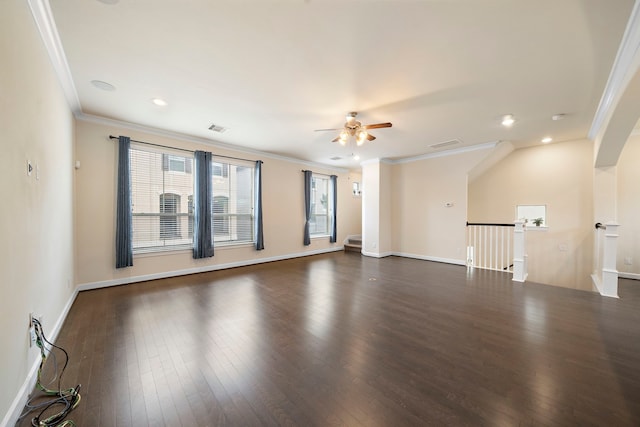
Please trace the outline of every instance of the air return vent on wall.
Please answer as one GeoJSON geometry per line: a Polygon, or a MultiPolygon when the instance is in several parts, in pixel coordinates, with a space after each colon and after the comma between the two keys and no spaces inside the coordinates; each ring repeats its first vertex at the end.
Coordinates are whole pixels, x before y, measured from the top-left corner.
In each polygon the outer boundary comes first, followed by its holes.
{"type": "Polygon", "coordinates": [[[218,125],[212,124],[208,129],[212,131],[220,133],[224,133],[227,129],[223,127],[218,125]]]}
{"type": "Polygon", "coordinates": [[[457,139],[452,139],[454,140],[451,140],[434,144],[429,146],[430,148],[437,149],[454,145],[462,143],[461,142],[461,141],[457,139]]]}

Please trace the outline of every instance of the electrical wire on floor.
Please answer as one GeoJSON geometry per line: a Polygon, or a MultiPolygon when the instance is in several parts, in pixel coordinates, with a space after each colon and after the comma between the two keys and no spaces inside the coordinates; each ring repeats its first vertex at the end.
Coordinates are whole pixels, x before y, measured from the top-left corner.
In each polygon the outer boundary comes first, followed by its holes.
{"type": "Polygon", "coordinates": [[[41,359],[37,374],[36,388],[43,393],[30,397],[21,416],[19,417],[19,421],[26,417],[28,414],[39,411],[37,415],[32,418],[31,423],[32,427],[73,427],[77,425],[71,420],[65,420],[69,413],[76,408],[81,399],[79,392],[81,385],[64,390],[61,388],[63,375],[68,363],[69,359],[68,353],[62,348],[48,341],[43,331],[42,325],[38,319],[34,318],[32,320],[36,338],[36,344],[40,350],[41,359]],[[52,357],[54,370],[53,379],[45,385],[42,380],[43,370],[48,354],[52,357]],[[53,348],[60,351],[65,355],[65,360],[62,368],[58,374],[57,360],[53,348]],[[52,408],[62,406],[61,410],[54,414],[45,416],[45,413],[50,413],[52,408]],[[52,396],[44,402],[34,403],[44,396],[52,396]],[[57,388],[52,389],[48,388],[57,378],[57,388]]]}

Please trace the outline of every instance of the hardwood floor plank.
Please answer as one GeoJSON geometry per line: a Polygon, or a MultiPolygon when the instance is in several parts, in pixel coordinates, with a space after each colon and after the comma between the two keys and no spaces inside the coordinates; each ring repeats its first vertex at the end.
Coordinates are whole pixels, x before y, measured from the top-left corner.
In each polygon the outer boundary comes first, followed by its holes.
{"type": "MultiPolygon", "coordinates": [[[[437,426],[640,425],[640,284],[620,279],[620,300],[603,298],[596,294],[530,283],[513,283],[509,274],[396,257],[378,259],[335,253],[79,293],[57,340],[69,351],[70,363],[64,378],[65,388],[81,383],[82,402],[70,416],[79,426],[311,426],[432,425],[437,426]]],[[[29,426],[29,417],[18,425],[29,426]]]]}

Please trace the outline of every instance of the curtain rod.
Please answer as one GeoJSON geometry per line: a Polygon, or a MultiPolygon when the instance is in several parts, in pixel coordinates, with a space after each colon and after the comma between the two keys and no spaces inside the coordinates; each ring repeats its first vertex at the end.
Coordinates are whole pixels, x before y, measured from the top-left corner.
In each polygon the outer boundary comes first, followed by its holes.
{"type": "MultiPolygon", "coordinates": [[[[131,139],[129,140],[132,142],[164,148],[192,153],[194,153],[194,150],[182,149],[159,144],[131,139]]],[[[214,154],[212,153],[213,157],[218,157],[238,160],[243,161],[256,162],[256,160],[246,159],[237,157],[229,156],[214,154]]],[[[118,139],[120,138],[109,134],[109,139],[118,139]]],[[[259,159],[261,163],[265,163],[259,159]]]]}
{"type": "MultiPolygon", "coordinates": [[[[312,172],[313,174],[320,175],[329,176],[333,176],[335,175],[331,175],[324,173],[320,173],[314,172],[310,170],[308,170],[308,171],[312,172]]],[[[307,171],[303,169],[300,171],[303,172],[303,173],[307,171]]]]}

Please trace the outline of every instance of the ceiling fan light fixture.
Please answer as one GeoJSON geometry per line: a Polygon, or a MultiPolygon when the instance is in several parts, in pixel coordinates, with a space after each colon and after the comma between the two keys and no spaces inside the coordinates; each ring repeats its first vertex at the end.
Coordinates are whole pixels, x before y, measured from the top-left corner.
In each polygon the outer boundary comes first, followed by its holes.
{"type": "Polygon", "coordinates": [[[359,130],[357,133],[357,138],[356,138],[358,147],[359,146],[362,145],[365,141],[367,137],[367,132],[363,130],[359,130]]]}
{"type": "Polygon", "coordinates": [[[341,145],[345,145],[349,136],[348,132],[346,130],[342,130],[340,134],[339,141],[341,145]]]}
{"type": "Polygon", "coordinates": [[[356,112],[351,112],[346,115],[346,120],[348,124],[352,124],[355,120],[355,118],[357,114],[356,112]]]}

